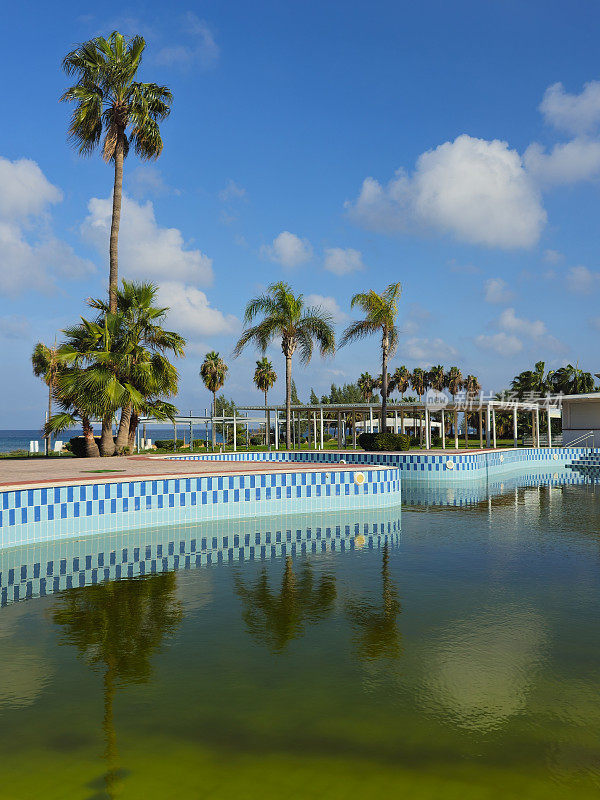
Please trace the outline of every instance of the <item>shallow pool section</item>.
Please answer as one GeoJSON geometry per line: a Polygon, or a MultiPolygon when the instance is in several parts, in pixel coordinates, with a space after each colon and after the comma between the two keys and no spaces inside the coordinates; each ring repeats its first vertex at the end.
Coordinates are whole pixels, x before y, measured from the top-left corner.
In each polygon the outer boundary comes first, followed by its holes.
{"type": "Polygon", "coordinates": [[[350,798],[354,797],[596,799],[600,786],[600,493],[595,485],[529,479],[456,505],[419,487],[405,497],[401,519],[398,509],[366,510],[181,525],[16,547],[0,553],[3,606],[0,610],[0,758],[3,797],[12,798],[251,798],[350,798]]]}

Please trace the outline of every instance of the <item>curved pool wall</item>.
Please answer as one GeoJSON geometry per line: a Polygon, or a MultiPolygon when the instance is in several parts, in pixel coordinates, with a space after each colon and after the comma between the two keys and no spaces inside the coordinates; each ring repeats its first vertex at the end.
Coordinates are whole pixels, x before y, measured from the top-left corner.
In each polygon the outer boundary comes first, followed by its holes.
{"type": "Polygon", "coordinates": [[[230,520],[144,529],[118,533],[91,535],[82,539],[71,539],[22,545],[0,551],[0,605],[5,606],[21,600],[43,596],[67,589],[157,573],[251,560],[263,560],[309,553],[315,555],[395,545],[400,529],[399,510],[390,509],[379,512],[375,510],[341,512],[336,514],[313,514],[290,517],[275,516],[259,520],[230,520]]]}
{"type": "Polygon", "coordinates": [[[243,474],[126,479],[117,478],[32,488],[15,488],[0,492],[0,548],[21,544],[146,527],[235,518],[395,506],[400,503],[400,471],[396,468],[365,464],[364,471],[351,469],[314,471],[266,472],[243,474]]]}
{"type": "Polygon", "coordinates": [[[365,452],[330,451],[246,452],[214,454],[151,456],[158,459],[194,461],[250,461],[312,463],[363,465],[368,466],[390,466],[400,470],[401,476],[413,480],[434,480],[442,482],[499,476],[534,466],[541,471],[550,472],[571,463],[574,459],[590,452],[590,448],[520,448],[470,453],[426,454],[415,452],[373,453],[365,452]]]}

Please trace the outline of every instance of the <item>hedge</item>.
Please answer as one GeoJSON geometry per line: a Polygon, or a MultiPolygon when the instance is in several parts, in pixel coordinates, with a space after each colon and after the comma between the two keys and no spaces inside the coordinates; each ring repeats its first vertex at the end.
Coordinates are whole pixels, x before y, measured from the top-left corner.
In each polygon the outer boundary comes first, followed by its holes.
{"type": "Polygon", "coordinates": [[[358,438],[359,445],[366,451],[406,451],[410,449],[410,437],[404,434],[384,433],[362,433],[358,438]]]}

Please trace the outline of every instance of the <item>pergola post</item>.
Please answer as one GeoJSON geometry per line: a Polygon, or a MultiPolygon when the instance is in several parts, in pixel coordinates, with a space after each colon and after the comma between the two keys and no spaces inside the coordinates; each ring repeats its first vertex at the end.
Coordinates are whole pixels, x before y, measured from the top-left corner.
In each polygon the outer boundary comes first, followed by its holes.
{"type": "Polygon", "coordinates": [[[540,446],[540,426],[539,407],[536,406],[535,412],[536,426],[536,440],[537,438],[536,447],[539,448],[540,446]]]}
{"type": "Polygon", "coordinates": [[[455,449],[458,450],[459,448],[458,425],[458,412],[456,408],[454,410],[454,429],[455,449]]]}
{"type": "Polygon", "coordinates": [[[550,410],[548,407],[547,412],[547,418],[548,440],[548,448],[552,447],[552,443],[551,422],[551,417],[550,410]]]}
{"type": "Polygon", "coordinates": [[[324,450],[324,421],[323,408],[321,408],[320,411],[320,450],[324,450]]]}
{"type": "Polygon", "coordinates": [[[536,440],[535,421],[536,423],[535,416],[535,412],[532,408],[531,412],[532,426],[532,446],[536,448],[536,440]]]}
{"type": "Polygon", "coordinates": [[[400,412],[401,416],[401,424],[400,422],[401,428],[401,433],[404,434],[405,430],[405,421],[404,408],[402,407],[400,412]]]}
{"type": "MultiPolygon", "coordinates": [[[[246,422],[246,440],[247,444],[246,449],[250,451],[250,433],[249,424],[250,423],[246,422]]],[[[235,422],[234,424],[234,431],[235,431],[235,422]]],[[[234,436],[235,436],[235,432],[234,432],[234,436]]],[[[247,413],[246,416],[247,418],[247,413]]]]}
{"type": "Polygon", "coordinates": [[[278,451],[279,449],[279,412],[276,408],[275,411],[275,450],[278,451]]]}
{"type": "Polygon", "coordinates": [[[314,449],[316,450],[318,449],[317,434],[317,414],[316,409],[313,413],[313,420],[312,418],[313,426],[313,437],[314,449]]]}
{"type": "Polygon", "coordinates": [[[176,452],[177,432],[177,425],[175,421],[173,424],[174,429],[173,444],[173,452],[176,452]]]}
{"type": "Polygon", "coordinates": [[[441,409],[441,429],[442,445],[442,449],[446,449],[446,445],[445,424],[445,414],[444,409],[441,409]]]}
{"type": "Polygon", "coordinates": [[[268,446],[268,451],[271,452],[271,427],[270,414],[270,410],[271,409],[267,408],[266,413],[266,434],[268,446]]]}
{"type": "Polygon", "coordinates": [[[468,399],[466,405],[466,406],[464,414],[465,424],[465,448],[467,451],[469,446],[468,443],[468,399]]]}
{"type": "Polygon", "coordinates": [[[396,409],[394,411],[394,432],[397,436],[398,432],[398,413],[396,409]]]}
{"type": "Polygon", "coordinates": [[[373,411],[371,406],[369,406],[369,432],[373,434],[373,411]]]}
{"type": "Polygon", "coordinates": [[[342,423],[342,416],[341,411],[337,411],[337,439],[338,449],[341,449],[342,445],[342,433],[341,429],[342,423]]]}
{"type": "MultiPolygon", "coordinates": [[[[233,414],[233,452],[237,452],[237,434],[236,415],[236,411],[234,407],[233,414]]],[[[249,438],[248,436],[247,439],[249,438]]]]}
{"type": "Polygon", "coordinates": [[[492,419],[493,441],[493,446],[495,450],[497,446],[496,429],[496,411],[494,405],[492,408],[492,419]]]}
{"type": "Polygon", "coordinates": [[[486,447],[488,450],[491,446],[491,416],[489,403],[486,407],[486,447]]]}
{"type": "Polygon", "coordinates": [[[480,408],[478,416],[479,416],[479,432],[480,444],[480,448],[483,449],[483,412],[481,408],[480,408]]]}
{"type": "Polygon", "coordinates": [[[513,444],[514,448],[518,448],[518,418],[517,413],[518,415],[517,405],[515,404],[513,411],[513,444]]]}
{"type": "Polygon", "coordinates": [[[430,414],[426,405],[424,412],[425,418],[425,449],[429,451],[431,442],[430,441],[430,414]]]}
{"type": "Polygon", "coordinates": [[[357,420],[357,416],[356,411],[353,411],[352,424],[352,443],[353,449],[357,449],[357,425],[356,427],[357,420]]]}

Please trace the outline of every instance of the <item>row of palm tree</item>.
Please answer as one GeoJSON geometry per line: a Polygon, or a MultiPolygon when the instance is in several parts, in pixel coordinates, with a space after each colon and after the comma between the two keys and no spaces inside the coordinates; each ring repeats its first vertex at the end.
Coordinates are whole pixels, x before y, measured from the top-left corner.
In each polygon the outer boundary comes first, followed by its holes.
{"type": "Polygon", "coordinates": [[[546,371],[545,361],[537,361],[533,370],[526,370],[518,374],[511,382],[511,388],[516,394],[519,399],[525,399],[532,396],[543,396],[549,394],[580,394],[594,391],[595,385],[594,377],[591,373],[582,371],[577,365],[567,364],[554,371],[546,371]]]}
{"type": "MultiPolygon", "coordinates": [[[[463,388],[469,396],[475,396],[480,392],[481,387],[476,376],[468,374],[464,379],[459,368],[455,366],[451,367],[447,372],[442,365],[433,366],[430,370],[425,370],[419,367],[414,368],[412,372],[404,365],[396,368],[390,375],[387,384],[388,396],[397,390],[403,398],[408,389],[413,388],[420,400],[429,388],[441,391],[448,389],[453,398],[463,388]]],[[[364,402],[371,401],[375,389],[382,391],[383,382],[381,374],[377,379],[366,372],[361,374],[358,382],[364,402]]]]}
{"type": "Polygon", "coordinates": [[[34,372],[45,380],[49,388],[49,417],[45,429],[46,436],[59,433],[81,422],[87,456],[108,456],[132,449],[140,416],[151,415],[157,419],[173,418],[177,409],[165,399],[176,394],[178,386],[178,372],[167,356],[182,356],[185,340],[178,334],[162,327],[168,310],[155,304],[157,287],[149,283],[123,282],[117,293],[117,310],[113,314],[105,300],[89,299],[88,306],[98,312],[93,319],[81,318],[79,323],[63,330],[64,340],[57,346],[50,348],[39,342],[31,355],[34,372]],[[94,435],[93,419],[103,421],[99,447],[94,435]],[[113,423],[119,410],[120,416],[116,439],[112,433],[113,423]],[[53,399],[61,410],[52,414],[53,399]]]}

